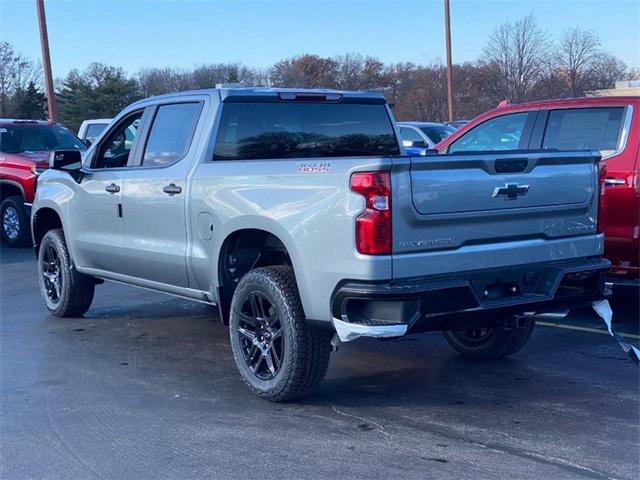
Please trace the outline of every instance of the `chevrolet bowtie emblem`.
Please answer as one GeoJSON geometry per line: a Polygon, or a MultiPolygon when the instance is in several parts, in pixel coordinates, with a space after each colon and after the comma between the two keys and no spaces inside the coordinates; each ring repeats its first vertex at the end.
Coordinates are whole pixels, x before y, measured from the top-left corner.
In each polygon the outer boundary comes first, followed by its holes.
{"type": "Polygon", "coordinates": [[[504,196],[507,200],[514,200],[519,197],[517,196],[526,195],[529,189],[530,185],[520,185],[513,183],[509,183],[502,187],[497,187],[494,189],[492,197],[495,198],[500,196],[504,196]]]}

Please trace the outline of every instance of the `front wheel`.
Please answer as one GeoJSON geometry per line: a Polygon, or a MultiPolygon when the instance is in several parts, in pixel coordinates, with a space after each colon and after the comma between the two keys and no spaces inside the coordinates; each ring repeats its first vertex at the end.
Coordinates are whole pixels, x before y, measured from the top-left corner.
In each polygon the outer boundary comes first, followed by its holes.
{"type": "Polygon", "coordinates": [[[535,324],[533,319],[521,319],[513,326],[501,326],[490,328],[479,328],[456,331],[444,331],[443,334],[448,343],[459,353],[468,359],[481,361],[496,360],[508,356],[520,350],[530,338],[535,324]]]}
{"type": "Polygon", "coordinates": [[[330,333],[313,328],[306,323],[292,268],[285,266],[257,268],[243,276],[233,294],[229,326],[231,344],[235,361],[244,381],[258,396],[273,401],[286,401],[301,397],[315,389],[325,376],[328,366],[331,349],[330,342],[330,333]]]}
{"type": "Polygon", "coordinates": [[[0,212],[1,224],[0,224],[2,240],[8,245],[12,247],[18,247],[27,246],[30,242],[30,233],[29,218],[25,209],[23,200],[21,196],[10,196],[5,199],[0,206],[0,212]]]}
{"type": "Polygon", "coordinates": [[[47,308],[53,315],[60,317],[71,317],[83,315],[89,308],[93,300],[95,284],[94,279],[78,272],[73,267],[66,245],[64,235],[61,229],[55,229],[47,232],[41,242],[38,254],[38,270],[40,291],[47,308]]]}

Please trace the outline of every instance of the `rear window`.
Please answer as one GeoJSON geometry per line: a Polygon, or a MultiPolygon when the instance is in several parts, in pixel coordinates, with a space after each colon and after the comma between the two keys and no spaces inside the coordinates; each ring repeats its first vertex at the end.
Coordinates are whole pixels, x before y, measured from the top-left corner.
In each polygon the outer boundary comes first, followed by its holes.
{"type": "Polygon", "coordinates": [[[543,144],[543,149],[572,150],[592,149],[601,151],[603,156],[611,155],[617,150],[621,134],[624,114],[624,107],[604,107],[598,108],[562,109],[550,111],[545,132],[543,144]]]}
{"type": "Polygon", "coordinates": [[[384,105],[328,103],[283,103],[230,103],[224,104],[214,151],[214,160],[238,160],[361,156],[384,156],[400,154],[391,120],[384,105]]]}
{"type": "Polygon", "coordinates": [[[0,151],[4,153],[15,154],[26,152],[61,150],[85,150],[86,146],[74,135],[65,128],[57,125],[38,126],[36,125],[9,125],[0,128],[0,151]]]}

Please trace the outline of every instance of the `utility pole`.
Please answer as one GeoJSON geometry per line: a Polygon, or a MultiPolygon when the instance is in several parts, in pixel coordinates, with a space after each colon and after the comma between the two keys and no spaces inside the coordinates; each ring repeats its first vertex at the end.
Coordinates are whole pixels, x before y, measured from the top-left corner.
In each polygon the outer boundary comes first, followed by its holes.
{"type": "Polygon", "coordinates": [[[447,64],[446,68],[447,84],[448,108],[448,118],[449,122],[453,121],[453,98],[452,75],[451,43],[450,24],[450,15],[449,0],[444,0],[445,20],[445,31],[446,53],[446,60],[447,64]]]}
{"type": "Polygon", "coordinates": [[[55,101],[55,97],[50,56],[45,11],[44,4],[44,0],[36,0],[36,5],[39,27],[40,38],[44,71],[45,91],[47,99],[49,121],[57,121],[57,114],[55,101]]]}

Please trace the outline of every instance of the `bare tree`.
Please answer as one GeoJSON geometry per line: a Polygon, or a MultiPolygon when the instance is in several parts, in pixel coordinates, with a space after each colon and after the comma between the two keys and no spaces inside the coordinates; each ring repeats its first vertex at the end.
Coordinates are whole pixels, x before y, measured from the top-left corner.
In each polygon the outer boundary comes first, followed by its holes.
{"type": "Polygon", "coordinates": [[[600,41],[597,35],[593,31],[576,28],[572,28],[565,31],[559,43],[557,58],[557,73],[565,80],[566,86],[566,94],[573,96],[578,96],[583,95],[590,75],[595,67],[598,58],[602,53],[599,49],[600,45],[600,41]]]}
{"type": "Polygon", "coordinates": [[[628,69],[626,77],[627,80],[640,80],[640,68],[636,67],[637,68],[632,68],[628,69]]]}
{"type": "Polygon", "coordinates": [[[270,71],[270,79],[272,86],[281,87],[318,88],[318,87],[331,88],[336,87],[337,70],[338,64],[334,59],[321,57],[316,55],[306,54],[300,56],[284,59],[275,64],[270,71]]]}
{"type": "Polygon", "coordinates": [[[11,44],[4,41],[0,43],[0,116],[7,117],[12,111],[11,99],[18,94],[24,92],[31,82],[36,86],[41,85],[40,70],[38,64],[26,58],[15,51],[11,44]]]}
{"type": "Polygon", "coordinates": [[[622,80],[626,78],[628,69],[626,64],[620,59],[611,54],[602,51],[595,60],[589,76],[585,83],[585,90],[608,89],[614,87],[617,80],[622,80]]]}
{"type": "Polygon", "coordinates": [[[192,85],[191,72],[174,69],[169,67],[161,68],[145,68],[140,71],[137,76],[141,94],[145,97],[167,93],[191,89],[192,85]]]}
{"type": "Polygon", "coordinates": [[[380,60],[376,58],[355,53],[349,53],[332,58],[336,64],[336,77],[335,82],[338,88],[355,90],[379,88],[383,86],[385,82],[384,75],[384,65],[380,60]]]}
{"type": "Polygon", "coordinates": [[[492,75],[492,85],[494,100],[507,99],[516,102],[523,102],[531,97],[538,81],[543,77],[548,64],[548,55],[550,43],[548,34],[539,27],[534,16],[530,14],[525,17],[514,22],[508,22],[499,27],[491,36],[487,45],[484,50],[482,59],[490,68],[492,75]]]}

